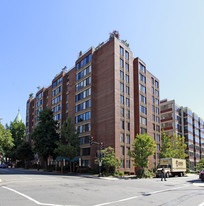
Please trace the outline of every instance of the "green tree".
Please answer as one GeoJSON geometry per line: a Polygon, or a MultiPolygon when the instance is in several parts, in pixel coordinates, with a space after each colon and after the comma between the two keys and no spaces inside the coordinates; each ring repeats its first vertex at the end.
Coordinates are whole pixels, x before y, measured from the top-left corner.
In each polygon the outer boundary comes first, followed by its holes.
{"type": "Polygon", "coordinates": [[[72,172],[71,162],[73,159],[74,158],[79,155],[79,140],[78,133],[75,129],[75,125],[72,122],[71,118],[67,118],[67,120],[63,123],[61,133],[62,137],[61,142],[58,143],[58,147],[55,150],[56,154],[57,154],[60,156],[68,157],[70,162],[70,172],[72,172]]]}
{"type": "Polygon", "coordinates": [[[179,134],[177,137],[175,133],[171,139],[170,152],[170,154],[172,158],[176,158],[185,159],[185,157],[189,156],[185,153],[187,146],[185,143],[185,138],[180,136],[179,134]]]}
{"type": "Polygon", "coordinates": [[[146,134],[138,134],[136,137],[132,146],[133,146],[133,150],[131,151],[130,152],[130,156],[134,158],[135,162],[134,165],[135,167],[139,167],[137,174],[138,177],[142,177],[145,176],[145,169],[147,169],[149,164],[148,158],[155,153],[156,146],[155,142],[151,137],[150,135],[146,134]]]}
{"type": "Polygon", "coordinates": [[[175,133],[173,136],[174,137],[167,136],[163,131],[162,133],[162,145],[161,147],[160,158],[178,158],[185,159],[185,157],[189,156],[185,153],[187,146],[185,143],[185,138],[180,136],[179,134],[177,137],[175,133]]]}
{"type": "Polygon", "coordinates": [[[33,160],[34,158],[34,154],[30,143],[29,142],[25,142],[25,141],[21,143],[17,148],[16,152],[16,156],[18,160],[24,161],[26,168],[27,166],[27,162],[33,160]]]}
{"type": "Polygon", "coordinates": [[[5,129],[4,127],[1,123],[1,120],[0,123],[0,151],[1,155],[5,155],[7,152],[8,151],[14,146],[13,141],[13,139],[9,128],[8,127],[7,125],[5,129]]]}
{"type": "Polygon", "coordinates": [[[170,157],[171,153],[170,155],[170,148],[171,142],[170,137],[166,135],[164,131],[162,131],[161,140],[162,138],[162,143],[160,153],[160,158],[166,158],[170,157]]]}
{"type": "MultiPolygon", "coordinates": [[[[104,173],[110,174],[114,174],[117,168],[118,170],[121,165],[121,160],[120,162],[119,158],[117,158],[116,159],[114,149],[112,147],[108,147],[101,151],[101,153],[104,154],[102,158],[101,157],[102,163],[102,171],[104,171],[104,173]]],[[[97,166],[99,162],[99,158],[97,158],[96,160],[97,166]]]]}
{"type": "MultiPolygon", "coordinates": [[[[7,150],[5,155],[10,158],[11,158],[12,161],[17,160],[16,153],[17,147],[22,144],[25,140],[25,125],[22,121],[18,121],[14,120],[15,121],[11,122],[9,128],[11,132],[13,140],[14,145],[11,150],[7,150]]],[[[8,128],[8,125],[7,126],[8,128]]]]}
{"type": "Polygon", "coordinates": [[[57,127],[57,120],[56,122],[53,118],[53,113],[50,109],[46,109],[39,112],[39,122],[37,126],[35,128],[31,135],[31,139],[33,140],[34,146],[34,151],[41,157],[42,157],[45,163],[46,168],[47,170],[47,163],[48,157],[53,156],[55,156],[54,150],[55,150],[57,146],[57,142],[59,141],[59,136],[57,132],[56,133],[57,127]]]}
{"type": "Polygon", "coordinates": [[[200,171],[204,169],[204,159],[200,159],[199,163],[197,164],[195,168],[200,171]]]}

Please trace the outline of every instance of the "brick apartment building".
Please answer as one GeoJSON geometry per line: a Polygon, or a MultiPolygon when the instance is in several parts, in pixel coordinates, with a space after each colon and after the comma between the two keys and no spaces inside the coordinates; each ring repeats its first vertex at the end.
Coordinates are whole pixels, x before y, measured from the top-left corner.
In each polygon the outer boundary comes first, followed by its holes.
{"type": "Polygon", "coordinates": [[[173,136],[173,134],[179,135],[185,137],[185,141],[187,145],[187,148],[186,152],[188,155],[187,159],[189,159],[190,165],[190,169],[194,170],[194,168],[201,158],[204,158],[204,122],[198,115],[194,113],[187,107],[178,106],[175,102],[175,100],[169,100],[165,99],[160,101],[161,119],[161,129],[167,134],[165,135],[173,136]]]}
{"type": "Polygon", "coordinates": [[[67,117],[71,117],[76,127],[80,132],[80,156],[83,166],[93,167],[98,147],[97,145],[90,146],[88,137],[93,136],[96,141],[103,141],[105,146],[110,146],[114,148],[116,156],[121,160],[121,171],[127,171],[134,172],[133,163],[128,154],[136,135],[140,133],[148,133],[155,139],[157,146],[156,154],[150,158],[150,168],[157,165],[160,146],[161,141],[160,136],[160,115],[159,80],[147,71],[145,63],[138,58],[134,58],[130,49],[117,38],[114,37],[101,44],[96,48],[91,47],[88,51],[78,57],[75,63],[75,67],[71,69],[67,72],[64,70],[53,79],[51,86],[39,90],[36,94],[35,98],[31,98],[27,101],[26,120],[27,139],[37,124],[39,111],[49,107],[54,113],[54,119],[58,121],[60,127],[67,117]]]}

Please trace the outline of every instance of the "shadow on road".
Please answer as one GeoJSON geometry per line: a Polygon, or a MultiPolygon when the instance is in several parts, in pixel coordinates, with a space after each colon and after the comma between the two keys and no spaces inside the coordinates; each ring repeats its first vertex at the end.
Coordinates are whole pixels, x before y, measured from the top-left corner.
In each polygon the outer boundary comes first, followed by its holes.
{"type": "Polygon", "coordinates": [[[76,176],[79,174],[75,173],[63,173],[56,171],[48,172],[50,171],[43,171],[42,169],[38,171],[37,169],[29,169],[13,168],[0,168],[0,176],[7,175],[19,175],[17,174],[22,175],[22,174],[27,175],[56,175],[61,176],[59,175],[64,176],[76,176]]]}

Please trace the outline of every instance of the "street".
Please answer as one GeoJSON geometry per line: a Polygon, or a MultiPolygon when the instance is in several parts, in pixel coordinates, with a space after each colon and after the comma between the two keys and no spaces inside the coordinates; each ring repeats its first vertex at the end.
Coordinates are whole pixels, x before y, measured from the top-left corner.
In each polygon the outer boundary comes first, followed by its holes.
{"type": "Polygon", "coordinates": [[[101,206],[105,205],[116,206],[120,206],[124,205],[131,206],[135,205],[142,206],[150,205],[153,206],[204,206],[204,183],[199,180],[197,175],[189,175],[186,177],[180,177],[168,178],[166,182],[162,182],[159,178],[147,179],[133,179],[105,178],[101,178],[90,176],[77,176],[59,175],[51,173],[46,173],[28,170],[14,169],[8,168],[10,169],[0,169],[0,177],[1,181],[0,186],[0,206],[34,206],[38,205],[51,206],[77,206],[101,206]]]}

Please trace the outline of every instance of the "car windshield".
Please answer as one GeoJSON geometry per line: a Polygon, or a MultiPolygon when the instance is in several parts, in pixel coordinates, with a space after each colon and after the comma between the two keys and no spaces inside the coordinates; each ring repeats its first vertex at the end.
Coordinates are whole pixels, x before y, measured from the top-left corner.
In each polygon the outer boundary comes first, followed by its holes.
{"type": "Polygon", "coordinates": [[[204,170],[200,171],[203,172],[204,172],[204,170]]]}

